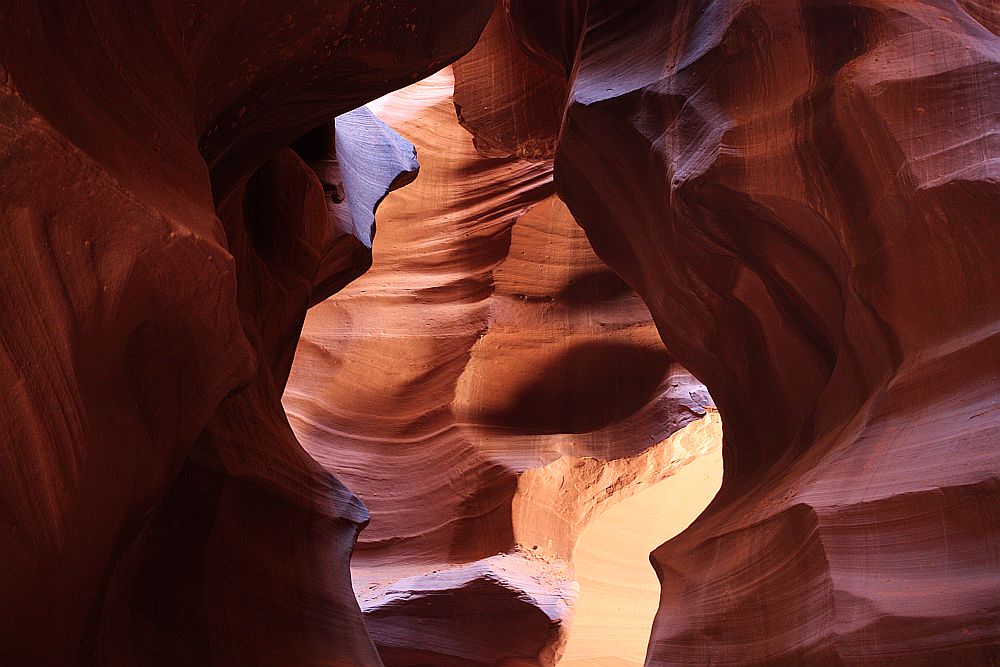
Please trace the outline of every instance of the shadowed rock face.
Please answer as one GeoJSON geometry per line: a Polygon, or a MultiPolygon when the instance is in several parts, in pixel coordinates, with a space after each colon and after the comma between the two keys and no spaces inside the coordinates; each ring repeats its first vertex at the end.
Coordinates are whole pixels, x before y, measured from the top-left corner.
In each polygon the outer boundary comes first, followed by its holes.
{"type": "Polygon", "coordinates": [[[1,663],[19,665],[381,665],[434,665],[550,665],[559,659],[574,596],[570,563],[578,533],[602,508],[711,448],[709,389],[726,424],[725,479],[718,499],[690,528],[651,555],[663,588],[646,664],[989,664],[1000,661],[1000,53],[1000,12],[990,0],[503,0],[405,1],[117,3],[85,0],[53,6],[22,0],[0,8],[0,435],[1,663]],[[374,208],[417,170],[410,141],[427,154],[423,175],[381,206],[387,222],[369,279],[341,290],[371,265],[374,208]],[[359,106],[434,73],[468,53],[454,68],[454,88],[437,78],[375,106],[393,129],[359,106]],[[371,506],[375,520],[361,535],[353,588],[347,564],[368,511],[348,486],[371,506]],[[317,312],[295,356],[306,309],[317,312]]]}
{"type": "MultiPolygon", "coordinates": [[[[652,555],[663,586],[648,664],[750,664],[807,661],[811,664],[979,664],[998,660],[998,480],[1000,469],[998,393],[1000,289],[996,212],[1000,207],[1000,51],[995,10],[990,3],[912,2],[511,2],[504,4],[515,33],[539,65],[567,76],[566,110],[556,149],[555,185],[597,251],[645,300],[672,355],[707,383],[726,422],[726,477],[720,497],[693,527],[652,555]]],[[[521,140],[493,131],[499,120],[475,128],[516,152],[521,140]]],[[[484,96],[482,77],[464,82],[484,96]]],[[[501,84],[497,99],[517,98],[501,84]]],[[[526,87],[524,105],[540,92],[526,87]]]]}
{"type": "Polygon", "coordinates": [[[359,2],[317,3],[155,2],[128,6],[95,0],[52,7],[30,2],[9,3],[0,10],[0,212],[3,222],[1,298],[0,401],[1,597],[5,629],[0,640],[0,663],[22,665],[380,664],[351,593],[348,562],[355,535],[368,518],[362,503],[304,453],[295,440],[279,401],[305,310],[363,271],[370,262],[372,206],[414,166],[411,147],[368,116],[347,118],[346,136],[317,157],[336,161],[347,195],[336,211],[316,173],[286,147],[308,131],[382,94],[426,76],[472,48],[492,9],[492,2],[359,2]]]}

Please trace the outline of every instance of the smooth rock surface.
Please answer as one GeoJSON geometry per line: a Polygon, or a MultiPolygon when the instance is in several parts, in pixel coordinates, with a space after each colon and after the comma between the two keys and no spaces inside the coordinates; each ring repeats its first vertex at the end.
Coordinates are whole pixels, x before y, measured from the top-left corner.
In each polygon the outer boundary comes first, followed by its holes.
{"type": "Polygon", "coordinates": [[[668,477],[617,503],[598,516],[581,532],[573,557],[576,577],[580,586],[579,598],[574,607],[573,625],[559,667],[640,667],[644,662],[652,624],[659,602],[659,581],[648,560],[648,553],[663,541],[681,532],[704,510],[717,492],[722,480],[721,449],[716,449],[678,470],[668,477]]]}
{"type": "MultiPolygon", "coordinates": [[[[643,302],[593,255],[583,233],[551,190],[552,161],[514,156],[498,157],[476,145],[456,117],[452,72],[447,71],[370,104],[370,108],[416,146],[422,167],[414,183],[389,195],[379,209],[372,270],[309,312],[284,400],[291,424],[309,453],[365,500],[373,520],[360,536],[352,570],[355,585],[374,640],[387,664],[552,665],[558,659],[570,625],[575,592],[572,556],[578,533],[606,508],[660,480],[698,456],[719,448],[719,419],[702,418],[713,408],[705,388],[668,357],[643,302]],[[504,565],[504,576],[490,574],[498,557],[504,565]],[[408,597],[407,589],[430,591],[408,597]]],[[[478,63],[483,42],[468,57],[478,63]]]]}
{"type": "MultiPolygon", "coordinates": [[[[379,665],[349,584],[348,559],[356,533],[368,515],[358,500],[300,449],[278,401],[306,308],[366,268],[370,233],[363,218],[350,230],[329,217],[320,180],[285,146],[334,117],[438,70],[472,47],[493,9],[493,2],[341,2],[327,7],[305,2],[185,2],[121,3],[87,0],[67,3],[12,2],[0,7],[0,272],[0,394],[0,540],[1,663],[16,665],[273,665],[278,664],[379,665]]],[[[362,142],[344,175],[367,172],[371,180],[353,194],[355,212],[369,209],[410,165],[391,165],[379,152],[385,138],[362,142]]]]}
{"type": "MultiPolygon", "coordinates": [[[[0,557],[0,663],[15,665],[427,665],[550,665],[573,652],[571,619],[577,599],[572,561],[580,536],[608,509],[718,446],[708,427],[725,420],[724,483],[704,515],[651,554],[661,589],[646,665],[998,665],[1000,660],[1000,11],[993,0],[450,0],[21,2],[0,6],[0,557]],[[424,80],[363,110],[369,101],[424,80]]],[[[641,538],[671,533],[667,516],[641,538]]]]}
{"type": "Polygon", "coordinates": [[[726,424],[725,479],[720,495],[694,526],[653,553],[664,589],[646,664],[991,664],[1000,660],[1000,536],[1000,345],[1000,226],[1000,48],[993,5],[979,2],[572,2],[535,3],[513,0],[504,4],[524,45],[538,61],[572,78],[556,151],[555,186],[599,253],[647,302],[670,353],[707,384],[726,424]]]}

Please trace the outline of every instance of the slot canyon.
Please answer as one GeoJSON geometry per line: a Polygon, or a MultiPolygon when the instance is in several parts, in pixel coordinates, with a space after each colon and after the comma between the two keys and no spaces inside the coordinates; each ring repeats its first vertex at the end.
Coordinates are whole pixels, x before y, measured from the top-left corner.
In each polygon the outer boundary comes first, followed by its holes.
{"type": "Polygon", "coordinates": [[[1000,665],[1000,4],[994,0],[115,0],[0,0],[0,435],[0,666],[163,667],[658,667],[670,665],[1000,665]]]}

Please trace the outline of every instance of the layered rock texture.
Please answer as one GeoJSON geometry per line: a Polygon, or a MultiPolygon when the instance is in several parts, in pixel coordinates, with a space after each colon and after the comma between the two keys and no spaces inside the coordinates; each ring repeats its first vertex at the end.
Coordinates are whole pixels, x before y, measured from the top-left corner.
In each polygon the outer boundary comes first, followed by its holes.
{"type": "MultiPolygon", "coordinates": [[[[648,664],[986,664],[1000,660],[1000,555],[998,547],[1000,248],[1000,70],[996,10],[990,3],[914,2],[823,2],[533,3],[512,1],[505,7],[523,47],[568,84],[554,167],[557,189],[601,256],[644,298],[671,353],[707,383],[726,423],[726,476],[721,494],[691,529],[653,553],[663,592],[647,658],[648,664]]],[[[502,84],[496,99],[512,97],[502,84]]],[[[478,131],[500,136],[486,123],[478,131]]]]}
{"type": "Polygon", "coordinates": [[[198,2],[113,3],[94,0],[51,5],[29,2],[5,3],[0,12],[0,190],[2,194],[0,400],[2,535],[0,663],[15,665],[366,665],[379,663],[351,590],[348,563],[356,532],[368,519],[362,503],[304,452],[294,438],[279,401],[306,309],[361,273],[370,262],[372,205],[414,168],[412,148],[363,111],[331,126],[331,119],[387,92],[429,75],[472,48],[492,10],[491,2],[302,3],[198,2]],[[317,127],[298,154],[285,148],[317,127]]]}
{"type": "Polygon", "coordinates": [[[610,602],[587,603],[588,565],[602,560],[587,534],[628,535],[657,544],[682,526],[680,507],[713,485],[705,470],[689,490],[678,480],[712,450],[725,420],[724,477],[719,495],[689,528],[651,553],[660,588],[645,664],[975,665],[1000,663],[1000,9],[990,0],[435,0],[304,2],[22,2],[0,6],[0,434],[1,665],[469,665],[636,664],[635,643],[604,656],[571,627],[613,627],[610,602]]]}
{"type": "MultiPolygon", "coordinates": [[[[655,484],[697,457],[719,449],[721,424],[705,388],[670,358],[641,299],[594,255],[583,232],[553,192],[551,160],[482,155],[456,117],[453,73],[447,71],[371,104],[371,109],[417,147],[421,172],[414,183],[389,195],[379,210],[373,269],[309,313],[283,401],[292,425],[305,449],[363,499],[373,515],[354,554],[354,582],[371,634],[387,665],[445,665],[554,664],[568,636],[577,594],[572,558],[578,534],[609,506],[655,484]]],[[[632,567],[648,570],[642,548],[632,567]]],[[[606,592],[606,599],[629,597],[626,589],[606,592]]]]}

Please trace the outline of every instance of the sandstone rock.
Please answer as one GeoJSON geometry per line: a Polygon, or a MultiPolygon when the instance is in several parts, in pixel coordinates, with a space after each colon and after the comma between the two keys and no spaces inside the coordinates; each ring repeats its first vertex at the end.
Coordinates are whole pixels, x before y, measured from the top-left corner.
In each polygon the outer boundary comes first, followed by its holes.
{"type": "Polygon", "coordinates": [[[546,562],[515,553],[491,558],[397,581],[368,603],[361,597],[366,623],[387,664],[400,666],[433,665],[443,667],[490,665],[509,665],[513,667],[552,663],[561,645],[561,626],[576,595],[575,588],[558,569],[554,573],[546,562]],[[498,628],[504,638],[498,642],[498,628]]]}
{"type": "Polygon", "coordinates": [[[981,664],[999,660],[997,517],[1000,456],[997,325],[1000,308],[996,214],[1000,200],[999,75],[995,12],[988,3],[836,2],[545,3],[545,8],[512,0],[507,9],[538,62],[560,62],[574,74],[556,154],[555,186],[599,253],[646,301],[672,354],[708,385],[726,423],[726,478],[721,494],[692,528],[654,553],[663,595],[647,664],[981,664]]]}
{"type": "MultiPolygon", "coordinates": [[[[372,635],[387,665],[508,664],[552,665],[557,660],[571,621],[572,599],[542,610],[538,599],[558,600],[575,587],[571,560],[579,532],[612,504],[655,483],[720,443],[719,423],[705,388],[671,360],[660,342],[649,314],[637,296],[594,256],[583,233],[551,190],[551,160],[495,155],[499,142],[485,156],[456,118],[451,74],[447,71],[371,104],[377,113],[416,145],[422,167],[416,182],[390,195],[379,210],[373,269],[309,313],[284,402],[294,429],[307,450],[362,498],[372,511],[372,522],[360,536],[352,573],[372,635]],[[506,575],[486,575],[503,562],[506,575]]],[[[479,63],[483,42],[468,57],[479,63]]]]}
{"type": "MultiPolygon", "coordinates": [[[[300,3],[159,3],[128,6],[95,0],[51,7],[32,2],[7,3],[0,11],[0,167],[3,275],[0,429],[6,444],[0,457],[3,521],[0,597],[6,618],[0,657],[4,664],[301,664],[321,658],[327,664],[378,664],[350,590],[347,562],[354,534],[367,515],[359,502],[300,450],[278,401],[305,307],[363,269],[370,238],[347,238],[330,223],[317,177],[283,149],[309,130],[380,95],[428,75],[471,48],[492,10],[492,2],[344,2],[325,10],[300,3]],[[300,595],[306,583],[313,603],[303,607],[300,595]]],[[[390,186],[383,166],[352,167],[371,176],[355,207],[366,210],[390,186]]],[[[357,158],[377,156],[377,145],[364,145],[357,158]]]]}
{"type": "Polygon", "coordinates": [[[579,0],[110,3],[106,0],[48,4],[25,0],[0,7],[0,384],[1,609],[0,663],[16,665],[326,665],[364,667],[388,664],[550,665],[571,652],[576,544],[603,512],[711,450],[726,420],[725,483],[707,512],[651,555],[663,590],[645,664],[971,665],[1000,663],[1000,226],[1000,12],[991,0],[579,0]],[[387,193],[414,178],[409,139],[423,154],[422,176],[383,202],[373,246],[374,211],[387,193]],[[450,70],[373,104],[375,116],[361,105],[426,77],[469,53],[450,70]],[[315,308],[291,369],[306,311],[315,308]]]}

